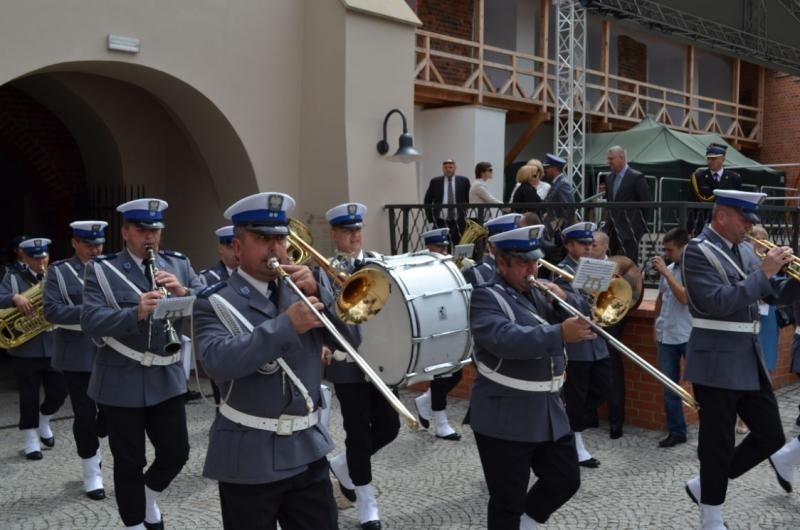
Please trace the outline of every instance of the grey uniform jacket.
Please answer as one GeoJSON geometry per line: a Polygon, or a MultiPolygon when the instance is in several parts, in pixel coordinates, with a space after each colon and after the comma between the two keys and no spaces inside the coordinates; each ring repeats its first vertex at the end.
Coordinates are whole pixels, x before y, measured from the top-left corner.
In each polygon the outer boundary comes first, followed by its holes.
{"type": "MultiPolygon", "coordinates": [[[[489,367],[511,377],[532,381],[547,381],[564,373],[566,363],[560,324],[544,324],[534,317],[533,312],[548,320],[552,319],[552,310],[546,302],[537,298],[535,303],[506,284],[501,278],[494,285],[478,287],[472,292],[470,318],[476,359],[489,367]],[[510,306],[516,321],[509,319],[491,289],[510,306]]],[[[523,391],[498,384],[486,378],[479,372],[473,385],[470,402],[470,424],[474,432],[501,439],[524,442],[556,441],[570,432],[569,422],[559,393],[523,391]]]]}
{"type": "MultiPolygon", "coordinates": [[[[222,397],[226,397],[232,384],[227,404],[238,411],[263,418],[278,418],[282,413],[303,416],[308,413],[304,399],[298,389],[280,369],[269,375],[258,373],[257,369],[282,357],[306,388],[316,408],[321,404],[320,390],[321,374],[320,354],[323,343],[329,343],[331,339],[325,328],[317,328],[302,335],[297,334],[285,310],[299,298],[286,286],[281,286],[278,308],[235,271],[227,281],[209,288],[200,295],[195,306],[195,337],[199,357],[206,371],[220,387],[222,397]],[[207,297],[215,293],[226,300],[254,326],[254,331],[232,336],[213,309],[207,297]]],[[[286,436],[237,424],[219,414],[211,427],[209,444],[203,475],[209,478],[226,482],[250,484],[269,483],[297,475],[332,450],[334,446],[326,429],[319,424],[286,436]]],[[[346,328],[329,312],[334,299],[328,290],[320,286],[320,299],[326,307],[328,316],[349,340],[354,340],[346,328]]]]}
{"type": "Polygon", "coordinates": [[[797,374],[800,374],[800,335],[798,335],[797,330],[800,329],[800,299],[792,304],[792,309],[795,325],[795,332],[793,335],[791,347],[791,356],[790,371],[797,374]]]}
{"type": "MultiPolygon", "coordinates": [[[[22,293],[32,287],[37,283],[28,269],[18,266],[12,268],[8,268],[0,286],[0,308],[13,308],[15,306],[12,300],[15,294],[22,293]],[[18,291],[14,291],[13,286],[12,277],[16,279],[18,291]]],[[[41,333],[18,347],[9,349],[8,353],[12,356],[24,358],[34,358],[51,357],[53,350],[53,332],[50,330],[41,333]]]]}
{"type": "MultiPolygon", "coordinates": [[[[50,322],[56,325],[79,326],[82,306],[83,275],[86,267],[76,256],[71,258],[51,264],[45,279],[44,294],[44,316],[50,322]]],[[[79,330],[59,328],[55,332],[52,366],[60,370],[82,372],[92,372],[97,347],[87,335],[79,330]]]]}
{"type": "Polygon", "coordinates": [[[201,276],[207,286],[211,286],[221,281],[227,280],[229,276],[226,266],[220,261],[211,268],[200,271],[199,275],[201,276]]]}
{"type": "MultiPolygon", "coordinates": [[[[544,201],[546,203],[554,203],[558,202],[565,203],[575,203],[575,195],[570,184],[567,180],[566,176],[562,173],[553,182],[544,201]]],[[[568,226],[573,224],[574,210],[570,208],[555,208],[547,211],[546,221],[548,225],[555,220],[560,220],[559,226],[568,226]]]]}
{"type": "MultiPolygon", "coordinates": [[[[143,293],[152,290],[142,270],[126,249],[117,254],[95,259],[87,265],[80,324],[85,333],[99,342],[104,337],[112,337],[132,349],[142,353],[148,351],[163,356],[165,338],[163,321],[151,319],[138,320],[138,306],[140,295],[102,262],[106,260],[117,269],[143,293]],[[96,271],[100,266],[109,283],[120,309],[115,309],[107,300],[99,284],[96,271]]],[[[88,395],[101,404],[122,407],[143,407],[152,406],[186,392],[186,378],[180,362],[165,366],[143,366],[138,362],[119,353],[106,344],[98,350],[88,390],[88,395]]],[[[160,251],[156,261],[157,268],[174,274],[180,283],[194,294],[205,287],[192,268],[188,258],[179,253],[160,251]]],[[[172,321],[176,331],[180,334],[184,319],[177,319],[172,321]]]]}
{"type": "MultiPolygon", "coordinates": [[[[600,360],[609,357],[608,349],[606,340],[599,336],[593,340],[574,343],[566,345],[567,356],[569,361],[582,361],[584,362],[600,360]]],[[[567,302],[571,304],[583,314],[587,316],[591,316],[591,297],[573,288],[571,284],[561,277],[557,276],[555,283],[561,287],[568,296],[567,302]]],[[[557,266],[566,270],[574,275],[578,264],[568,256],[557,266]]]]}
{"type": "MultiPolygon", "coordinates": [[[[759,320],[757,301],[762,299],[772,304],[795,300],[800,294],[800,284],[778,276],[768,279],[760,269],[761,262],[749,244],[739,244],[745,278],[739,274],[729,260],[722,256],[720,252],[736,262],[731,248],[707,225],[699,236],[691,240],[685,248],[682,263],[682,275],[689,299],[690,310],[693,317],[728,322],[750,323],[759,320]],[[700,243],[716,257],[724,270],[725,280],[701,250],[700,243]]],[[[737,390],[756,390],[760,388],[760,379],[770,380],[764,363],[758,334],[716,330],[693,327],[688,343],[684,379],[695,383],[713,387],[737,390]]]]}
{"type": "MultiPolygon", "coordinates": [[[[355,362],[351,362],[349,358],[345,360],[339,360],[333,359],[329,365],[325,367],[324,375],[326,379],[332,383],[337,384],[368,383],[364,374],[355,362]]],[[[350,262],[346,262],[341,264],[343,270],[350,274],[356,270],[356,261],[361,262],[366,257],[370,257],[370,253],[361,252],[356,260],[350,262]]],[[[338,295],[338,289],[331,285],[330,279],[322,272],[318,270],[318,278],[321,285],[325,285],[333,293],[338,295]]],[[[356,325],[350,325],[350,333],[357,337],[360,343],[360,327],[356,325]]],[[[343,348],[336,343],[331,344],[331,351],[343,351],[343,348]]]]}
{"type": "Polygon", "coordinates": [[[490,284],[495,282],[496,268],[495,258],[490,255],[486,255],[480,263],[463,271],[462,274],[467,282],[476,287],[481,285],[490,284]]]}

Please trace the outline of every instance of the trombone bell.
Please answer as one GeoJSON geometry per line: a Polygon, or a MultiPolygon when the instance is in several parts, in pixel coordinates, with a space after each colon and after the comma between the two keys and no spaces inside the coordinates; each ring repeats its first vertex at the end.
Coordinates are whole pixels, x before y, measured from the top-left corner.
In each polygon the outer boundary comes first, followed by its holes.
{"type": "Polygon", "coordinates": [[[391,290],[391,286],[387,277],[381,272],[375,269],[363,268],[349,276],[342,285],[340,294],[337,300],[337,315],[342,321],[352,324],[359,324],[365,322],[373,317],[382,309],[389,297],[391,290]]]}

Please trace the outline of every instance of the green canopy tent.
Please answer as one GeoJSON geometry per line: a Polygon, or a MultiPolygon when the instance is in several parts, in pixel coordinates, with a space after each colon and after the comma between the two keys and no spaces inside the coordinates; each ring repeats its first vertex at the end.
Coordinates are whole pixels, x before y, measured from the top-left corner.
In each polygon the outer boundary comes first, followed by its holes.
{"type": "Polygon", "coordinates": [[[706,165],[705,151],[709,144],[716,143],[728,146],[725,166],[746,166],[736,170],[742,177],[743,183],[757,186],[784,186],[785,178],[784,173],[763,166],[734,149],[717,133],[691,134],[674,130],[647,117],[627,131],[588,134],[586,164],[587,187],[586,196],[593,195],[597,172],[607,171],[607,149],[618,144],[626,149],[630,166],[644,173],[657,178],[683,179],[688,182],[668,180],[662,182],[662,201],[692,200],[688,180],[693,171],[706,165]]]}

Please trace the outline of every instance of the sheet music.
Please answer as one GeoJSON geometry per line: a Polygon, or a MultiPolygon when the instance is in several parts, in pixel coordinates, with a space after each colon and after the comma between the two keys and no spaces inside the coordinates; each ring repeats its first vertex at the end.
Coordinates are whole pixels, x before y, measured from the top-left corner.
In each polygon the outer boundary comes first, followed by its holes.
{"type": "Polygon", "coordinates": [[[471,258],[474,248],[475,244],[460,244],[455,246],[453,253],[453,259],[464,258],[471,258]]]}
{"type": "Polygon", "coordinates": [[[617,265],[614,261],[589,258],[582,257],[579,261],[575,276],[571,284],[574,288],[589,291],[605,291],[608,287],[617,265]]]}
{"type": "Polygon", "coordinates": [[[153,313],[153,318],[159,320],[166,318],[173,319],[191,316],[193,306],[196,296],[192,295],[193,296],[164,298],[159,300],[153,313]]]}

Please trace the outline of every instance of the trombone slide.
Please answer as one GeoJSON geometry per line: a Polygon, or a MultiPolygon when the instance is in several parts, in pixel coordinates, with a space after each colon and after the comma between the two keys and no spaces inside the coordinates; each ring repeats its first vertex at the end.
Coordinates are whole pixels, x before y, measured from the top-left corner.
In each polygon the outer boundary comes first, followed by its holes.
{"type": "Polygon", "coordinates": [[[696,410],[700,407],[691,394],[682,387],[674,382],[617,339],[611,335],[604,329],[583,314],[573,306],[552,293],[548,287],[534,277],[529,275],[528,280],[531,285],[548,295],[560,305],[564,309],[571,314],[586,321],[592,328],[620,352],[625,355],[632,361],[658,380],[671,391],[680,397],[681,401],[688,406],[696,410]]]}
{"type": "Polygon", "coordinates": [[[412,429],[418,429],[418,422],[416,418],[404,405],[399,399],[386,385],[363,358],[352,346],[333,324],[327,316],[318,311],[292,280],[289,275],[281,266],[276,258],[271,258],[268,265],[279,274],[282,281],[287,284],[321,322],[365,374],[369,380],[397,412],[404,418],[408,426],[412,429]]]}

